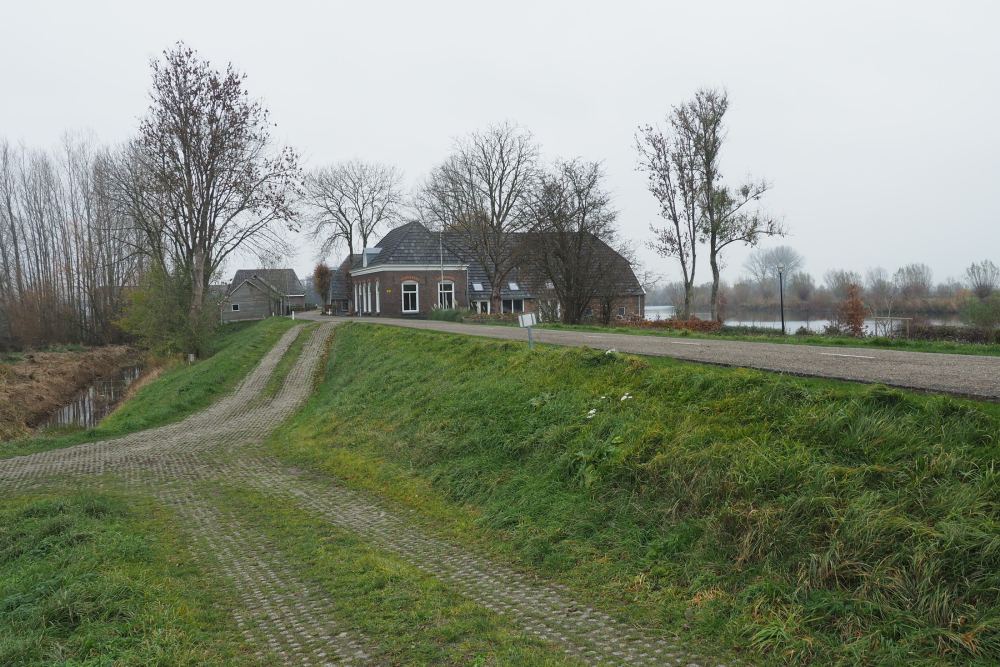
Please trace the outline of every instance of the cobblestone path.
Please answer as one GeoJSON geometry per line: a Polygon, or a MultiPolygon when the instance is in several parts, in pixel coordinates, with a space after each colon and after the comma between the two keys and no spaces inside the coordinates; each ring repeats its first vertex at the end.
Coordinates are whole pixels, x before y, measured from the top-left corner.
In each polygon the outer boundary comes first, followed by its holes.
{"type": "Polygon", "coordinates": [[[235,620],[250,644],[262,658],[272,653],[284,665],[380,664],[377,638],[360,636],[331,615],[327,594],[297,575],[262,534],[213,505],[211,498],[197,491],[208,482],[279,496],[309,513],[354,534],[372,547],[392,552],[534,636],[564,649],[570,664],[722,666],[665,640],[623,625],[581,603],[562,585],[538,582],[459,547],[432,537],[400,514],[361,494],[339,487],[332,478],[287,468],[262,452],[258,444],[308,396],[316,369],[335,325],[328,322],[314,330],[279,392],[268,400],[261,395],[273,371],[303,328],[291,328],[233,393],[206,410],[177,423],[115,439],[0,461],[0,493],[7,495],[23,489],[113,483],[149,493],[175,509],[194,538],[194,550],[206,567],[228,578],[244,603],[235,620]]]}

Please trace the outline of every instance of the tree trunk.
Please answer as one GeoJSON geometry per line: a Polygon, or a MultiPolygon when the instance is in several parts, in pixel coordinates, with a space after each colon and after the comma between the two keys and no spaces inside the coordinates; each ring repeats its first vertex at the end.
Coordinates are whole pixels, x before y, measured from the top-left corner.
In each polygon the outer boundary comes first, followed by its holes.
{"type": "Polygon", "coordinates": [[[717,254],[713,252],[710,256],[710,261],[713,278],[711,293],[711,321],[717,321],[719,312],[718,301],[720,278],[720,271],[717,259],[717,254]]]}
{"type": "Polygon", "coordinates": [[[680,320],[689,321],[691,318],[691,314],[693,303],[693,296],[694,288],[693,281],[689,281],[685,280],[685,288],[684,305],[680,320]]]}
{"type": "Polygon", "coordinates": [[[203,310],[205,291],[205,255],[203,250],[196,250],[192,259],[192,264],[190,272],[192,294],[189,315],[189,325],[192,335],[198,330],[200,323],[203,310]]]}

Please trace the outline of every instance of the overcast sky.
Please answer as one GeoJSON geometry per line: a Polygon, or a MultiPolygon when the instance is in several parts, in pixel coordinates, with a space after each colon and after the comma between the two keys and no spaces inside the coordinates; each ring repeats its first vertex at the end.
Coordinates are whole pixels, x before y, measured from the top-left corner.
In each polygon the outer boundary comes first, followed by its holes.
{"type": "MultiPolygon", "coordinates": [[[[763,245],[791,245],[806,257],[806,269],[819,279],[829,267],[862,270],[878,264],[892,270],[912,261],[931,265],[936,281],[959,276],[970,262],[989,257],[1000,264],[1000,214],[997,207],[1000,155],[1000,3],[992,2],[510,2],[210,2],[6,2],[0,24],[0,135],[36,147],[52,147],[66,130],[92,129],[104,143],[126,140],[148,104],[149,61],[181,39],[221,69],[230,61],[248,74],[248,91],[264,100],[278,126],[277,138],[299,150],[308,168],[355,157],[399,165],[411,184],[447,155],[455,137],[508,118],[527,127],[541,144],[544,156],[603,160],[626,234],[641,244],[658,218],[656,205],[635,165],[634,134],[640,124],[662,122],[667,112],[703,86],[726,86],[731,102],[722,171],[732,183],[749,174],[774,181],[767,208],[786,219],[792,235],[763,245]]],[[[726,278],[741,276],[746,249],[734,248],[726,254],[726,278]]],[[[302,274],[310,271],[316,257],[300,235],[300,253],[290,263],[302,274]]],[[[672,281],[679,276],[673,264],[644,250],[644,261],[672,281]]],[[[698,282],[711,279],[706,260],[698,282]]]]}

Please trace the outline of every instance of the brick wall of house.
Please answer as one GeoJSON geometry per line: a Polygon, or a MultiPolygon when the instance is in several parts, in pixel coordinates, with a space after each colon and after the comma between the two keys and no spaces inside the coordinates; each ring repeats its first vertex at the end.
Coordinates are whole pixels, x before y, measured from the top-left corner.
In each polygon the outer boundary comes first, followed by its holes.
{"type": "MultiPolygon", "coordinates": [[[[359,285],[371,284],[372,294],[372,311],[375,310],[375,285],[378,281],[380,316],[388,317],[426,318],[432,308],[436,306],[438,298],[438,285],[441,280],[441,271],[382,271],[376,273],[354,276],[353,283],[359,285]],[[403,299],[402,283],[412,280],[418,284],[418,313],[402,313],[403,299]]],[[[468,284],[465,270],[446,270],[444,280],[454,282],[454,297],[456,308],[468,308],[468,284]]]]}

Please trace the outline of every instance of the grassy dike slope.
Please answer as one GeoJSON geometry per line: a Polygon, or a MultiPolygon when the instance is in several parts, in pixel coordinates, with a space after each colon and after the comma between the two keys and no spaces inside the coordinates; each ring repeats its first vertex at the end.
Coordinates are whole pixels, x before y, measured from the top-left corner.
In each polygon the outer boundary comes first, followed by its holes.
{"type": "Polygon", "coordinates": [[[411,507],[437,528],[561,580],[634,623],[672,628],[767,662],[841,664],[995,664],[1000,658],[1000,552],[997,406],[886,389],[576,349],[539,347],[533,354],[522,344],[362,324],[343,324],[337,329],[323,377],[308,405],[274,435],[272,446],[287,461],[325,471],[411,507]]]}

